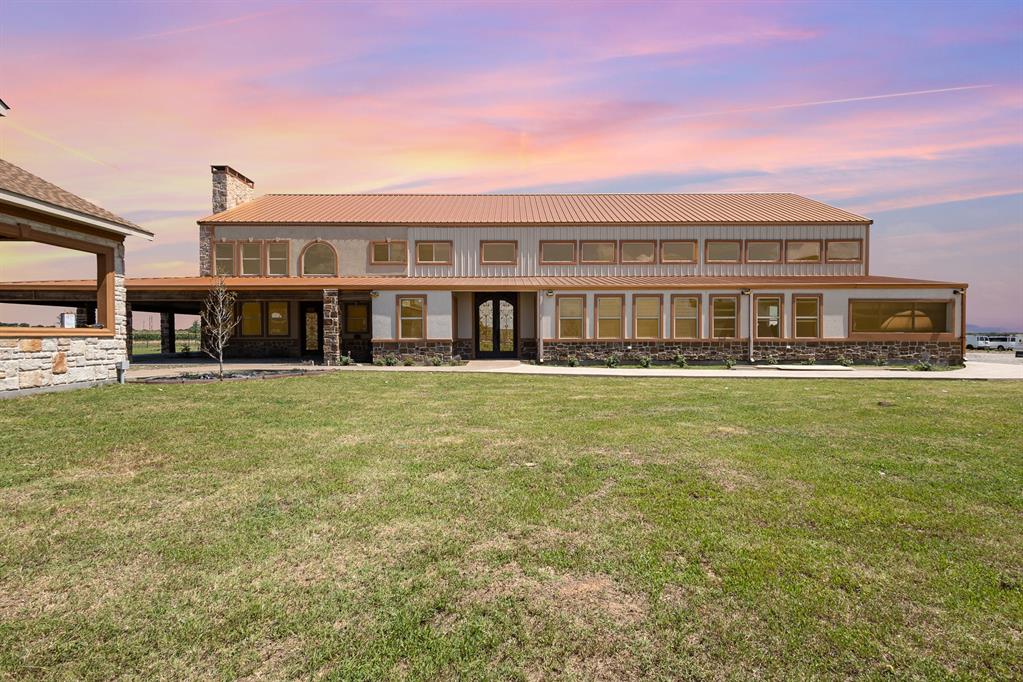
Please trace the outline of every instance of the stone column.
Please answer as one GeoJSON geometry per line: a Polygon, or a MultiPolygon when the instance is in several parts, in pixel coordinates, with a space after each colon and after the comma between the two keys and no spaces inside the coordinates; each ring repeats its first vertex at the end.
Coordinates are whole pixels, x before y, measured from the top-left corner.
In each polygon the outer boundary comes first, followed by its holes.
{"type": "Polygon", "coordinates": [[[323,294],[323,352],[324,364],[335,366],[340,364],[341,348],[341,311],[338,289],[324,289],[323,294]]]}
{"type": "Polygon", "coordinates": [[[172,354],[176,352],[175,325],[175,315],[171,312],[160,312],[160,328],[161,354],[172,354]]]}
{"type": "Polygon", "coordinates": [[[126,336],[125,340],[126,348],[126,356],[130,361],[133,351],[133,330],[131,304],[126,302],[125,304],[125,326],[126,336]]]}

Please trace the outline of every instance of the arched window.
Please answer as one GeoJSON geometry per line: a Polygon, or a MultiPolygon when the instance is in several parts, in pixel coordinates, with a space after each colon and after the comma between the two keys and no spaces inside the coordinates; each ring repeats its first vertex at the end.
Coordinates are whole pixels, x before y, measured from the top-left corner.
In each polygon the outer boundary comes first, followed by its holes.
{"type": "Polygon", "coordinates": [[[337,276],[337,256],[332,246],[324,242],[314,242],[305,248],[302,255],[301,272],[302,276],[337,276]]]}

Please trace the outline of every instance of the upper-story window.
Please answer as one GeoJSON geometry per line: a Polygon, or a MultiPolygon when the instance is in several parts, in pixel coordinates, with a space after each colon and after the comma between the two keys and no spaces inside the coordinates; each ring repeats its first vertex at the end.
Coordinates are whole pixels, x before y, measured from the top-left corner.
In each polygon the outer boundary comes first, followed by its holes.
{"type": "Polygon", "coordinates": [[[705,261],[708,263],[739,263],[741,260],[741,242],[736,240],[706,240],[706,247],[705,261]]]}
{"type": "Polygon", "coordinates": [[[407,242],[403,240],[389,240],[385,241],[377,241],[371,243],[371,263],[379,265],[382,264],[405,264],[407,261],[407,242]]]}
{"type": "Polygon", "coordinates": [[[696,241],[690,240],[666,240],[661,242],[661,263],[695,263],[697,260],[696,245],[696,241]]]}
{"type": "Polygon", "coordinates": [[[782,253],[781,242],[776,240],[750,240],[746,242],[746,262],[751,263],[780,263],[782,259],[782,253]]]}
{"type": "Polygon", "coordinates": [[[337,272],[337,258],[336,253],[331,245],[325,242],[314,242],[306,247],[301,257],[301,272],[303,276],[335,276],[337,272]]]}
{"type": "Polygon", "coordinates": [[[616,263],[616,242],[612,241],[583,241],[580,245],[580,261],[583,263],[591,263],[595,264],[604,263],[616,263]]]}
{"type": "Polygon", "coordinates": [[[289,262],[290,258],[290,247],[288,242],[268,242],[266,245],[267,263],[267,274],[271,276],[288,276],[290,272],[289,262]]]}
{"type": "Polygon", "coordinates": [[[517,242],[513,241],[480,241],[480,256],[482,264],[514,264],[517,259],[517,242]]]}
{"type": "Polygon", "coordinates": [[[239,246],[240,262],[241,266],[240,270],[240,274],[244,276],[258,276],[262,274],[262,242],[242,242],[239,246]]]}
{"type": "Polygon", "coordinates": [[[793,263],[817,263],[821,262],[821,245],[820,241],[786,241],[786,262],[793,263]]]}
{"type": "Polygon", "coordinates": [[[215,260],[214,275],[233,276],[235,272],[234,259],[235,261],[235,244],[232,242],[219,242],[214,245],[214,256],[215,260]]]}
{"type": "Polygon", "coordinates": [[[417,264],[439,264],[448,265],[452,264],[452,242],[448,241],[420,241],[416,243],[416,260],[417,264]]]}
{"type": "Polygon", "coordinates": [[[621,241],[621,263],[639,263],[648,264],[656,262],[656,242],[652,241],[621,241]]]}
{"type": "Polygon", "coordinates": [[[576,263],[576,242],[572,241],[540,241],[540,260],[541,264],[572,264],[576,263]]]}
{"type": "Polygon", "coordinates": [[[826,243],[826,261],[830,263],[857,263],[862,262],[862,241],[858,240],[828,240],[826,243]]]}

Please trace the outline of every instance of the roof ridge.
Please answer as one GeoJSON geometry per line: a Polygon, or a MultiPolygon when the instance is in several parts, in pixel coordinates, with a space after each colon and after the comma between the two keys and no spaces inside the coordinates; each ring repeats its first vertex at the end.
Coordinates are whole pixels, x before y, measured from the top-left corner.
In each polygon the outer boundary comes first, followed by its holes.
{"type": "Polygon", "coordinates": [[[511,193],[495,192],[463,193],[414,193],[402,192],[398,193],[382,192],[298,192],[292,193],[280,192],[264,194],[252,200],[267,197],[308,196],[325,196],[334,197],[343,196],[354,197],[358,196],[391,197],[403,196],[414,197],[537,197],[560,196],[568,197],[585,196],[795,196],[815,201],[803,195],[789,192],[700,192],[696,193],[676,192],[566,192],[511,193]]]}

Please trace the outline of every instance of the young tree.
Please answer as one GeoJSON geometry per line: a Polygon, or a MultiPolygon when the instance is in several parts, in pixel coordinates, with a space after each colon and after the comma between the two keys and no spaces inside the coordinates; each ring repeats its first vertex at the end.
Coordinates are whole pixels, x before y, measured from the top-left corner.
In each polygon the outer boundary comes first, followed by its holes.
{"type": "Polygon", "coordinates": [[[223,352],[240,320],[235,311],[236,294],[228,290],[222,276],[212,285],[201,312],[201,337],[200,346],[202,350],[212,358],[218,361],[219,367],[219,378],[222,382],[224,377],[223,362],[223,352]]]}

